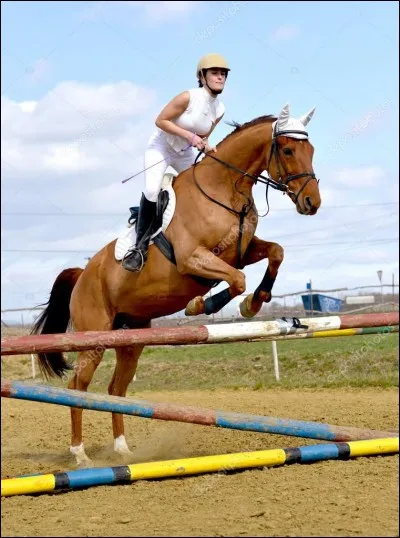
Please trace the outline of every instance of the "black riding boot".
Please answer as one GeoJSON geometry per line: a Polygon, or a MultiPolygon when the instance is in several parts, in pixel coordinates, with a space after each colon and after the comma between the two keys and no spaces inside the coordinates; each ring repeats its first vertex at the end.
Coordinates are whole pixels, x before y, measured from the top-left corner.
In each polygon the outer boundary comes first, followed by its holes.
{"type": "Polygon", "coordinates": [[[151,235],[151,226],[156,213],[156,202],[151,202],[142,194],[136,228],[137,237],[135,247],[127,252],[127,253],[122,261],[122,266],[129,271],[137,272],[141,270],[147,258],[147,251],[151,235]]]}

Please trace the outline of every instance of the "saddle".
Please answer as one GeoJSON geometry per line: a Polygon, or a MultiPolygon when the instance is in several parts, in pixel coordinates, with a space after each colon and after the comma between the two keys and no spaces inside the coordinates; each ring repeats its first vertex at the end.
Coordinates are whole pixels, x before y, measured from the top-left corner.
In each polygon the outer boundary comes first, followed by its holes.
{"type": "MultiPolygon", "coordinates": [[[[150,228],[146,233],[150,235],[152,241],[169,261],[176,265],[176,260],[173,247],[162,230],[163,218],[164,213],[167,208],[169,201],[169,194],[168,190],[160,190],[156,204],[156,213],[150,228]]],[[[129,207],[130,215],[128,222],[131,226],[135,226],[135,230],[137,231],[137,222],[139,211],[139,206],[129,207]]],[[[216,280],[208,279],[193,275],[192,278],[199,282],[200,284],[213,287],[217,286],[222,280],[216,280]]]]}

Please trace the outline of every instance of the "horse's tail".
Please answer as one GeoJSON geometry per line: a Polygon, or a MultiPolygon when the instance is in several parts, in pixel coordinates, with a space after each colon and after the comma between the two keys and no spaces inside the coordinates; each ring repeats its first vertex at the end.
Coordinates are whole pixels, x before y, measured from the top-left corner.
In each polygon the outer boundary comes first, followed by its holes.
{"type": "MultiPolygon", "coordinates": [[[[48,305],[34,323],[31,330],[31,334],[49,334],[62,333],[66,332],[70,318],[70,310],[69,305],[72,292],[75,285],[83,269],[79,268],[70,268],[64,270],[59,274],[54,283],[51,291],[49,301],[40,306],[48,305]]],[[[68,370],[72,370],[72,367],[65,359],[62,352],[41,352],[36,355],[38,355],[40,371],[46,379],[56,376],[61,378],[68,370]]]]}

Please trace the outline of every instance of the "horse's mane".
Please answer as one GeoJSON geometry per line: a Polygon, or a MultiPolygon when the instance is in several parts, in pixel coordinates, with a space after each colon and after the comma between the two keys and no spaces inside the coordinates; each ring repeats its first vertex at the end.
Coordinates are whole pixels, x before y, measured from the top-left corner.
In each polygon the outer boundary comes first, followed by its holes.
{"type": "Polygon", "coordinates": [[[235,121],[229,122],[224,123],[231,126],[236,128],[224,138],[220,143],[224,142],[226,140],[230,137],[251,127],[262,123],[269,122],[271,123],[277,119],[274,115],[264,115],[242,124],[235,121]]]}

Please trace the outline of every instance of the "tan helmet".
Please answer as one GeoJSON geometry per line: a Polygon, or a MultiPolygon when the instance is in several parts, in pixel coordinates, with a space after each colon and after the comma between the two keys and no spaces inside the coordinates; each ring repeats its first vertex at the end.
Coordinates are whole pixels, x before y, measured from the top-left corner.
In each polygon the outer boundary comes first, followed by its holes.
{"type": "Polygon", "coordinates": [[[223,56],[217,53],[211,53],[202,57],[199,62],[197,67],[196,76],[199,77],[200,73],[203,69],[216,68],[226,69],[227,71],[231,71],[226,60],[223,56]]]}

